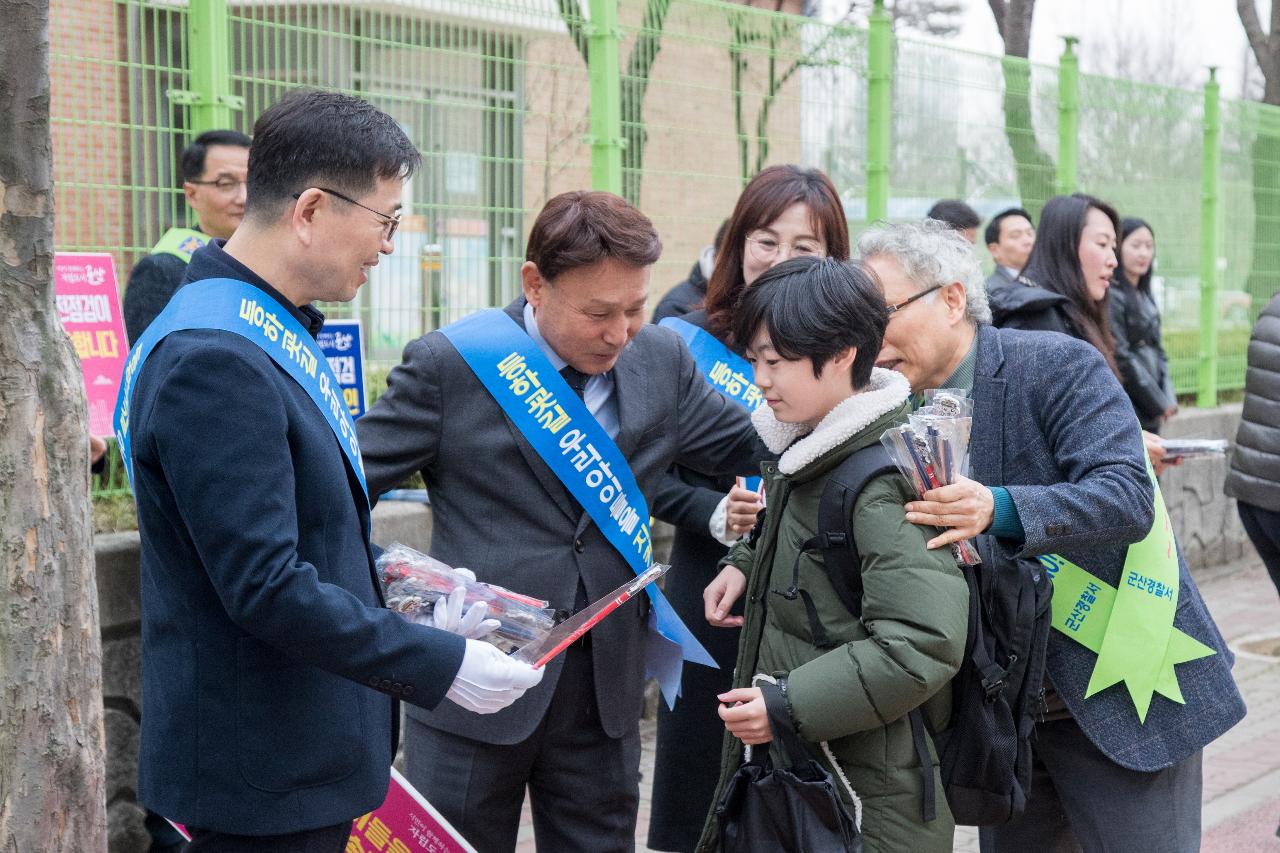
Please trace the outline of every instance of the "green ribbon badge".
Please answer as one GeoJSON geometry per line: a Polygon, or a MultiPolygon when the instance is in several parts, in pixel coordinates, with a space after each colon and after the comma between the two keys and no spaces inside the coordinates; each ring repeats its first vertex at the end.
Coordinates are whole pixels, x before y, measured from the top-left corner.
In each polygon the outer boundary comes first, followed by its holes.
{"type": "Polygon", "coordinates": [[[1085,694],[1086,699],[1122,680],[1144,724],[1154,692],[1185,705],[1173,666],[1215,654],[1214,650],[1173,626],[1179,591],[1179,570],[1176,546],[1169,518],[1158,483],[1147,465],[1154,489],[1155,515],[1152,528],[1145,538],[1129,547],[1118,589],[1057,554],[1039,557],[1053,579],[1052,627],[1099,655],[1085,694]]]}

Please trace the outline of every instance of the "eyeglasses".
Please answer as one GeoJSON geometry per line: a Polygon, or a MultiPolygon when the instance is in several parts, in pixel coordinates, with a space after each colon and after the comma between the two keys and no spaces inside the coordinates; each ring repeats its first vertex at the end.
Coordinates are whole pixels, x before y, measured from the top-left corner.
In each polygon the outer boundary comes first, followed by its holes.
{"type": "Polygon", "coordinates": [[[745,238],[754,257],[761,262],[770,262],[777,258],[784,245],[788,251],[788,257],[809,256],[823,256],[823,250],[815,244],[806,242],[792,243],[786,243],[771,237],[753,237],[749,236],[745,238]]]}
{"type": "MultiPolygon", "coordinates": [[[[361,203],[333,189],[318,186],[314,188],[375,214],[383,221],[383,240],[390,241],[396,232],[401,222],[400,215],[391,216],[361,203]]],[[[292,195],[295,200],[300,199],[301,192],[292,195]]]]}
{"type": "Polygon", "coordinates": [[[887,306],[887,314],[890,318],[897,312],[914,302],[942,288],[944,285],[940,284],[936,284],[900,302],[887,306]]]}
{"type": "Polygon", "coordinates": [[[209,181],[203,180],[188,180],[186,183],[203,186],[211,186],[220,193],[227,195],[231,195],[248,184],[246,180],[239,180],[228,177],[221,177],[217,179],[209,181]]]}

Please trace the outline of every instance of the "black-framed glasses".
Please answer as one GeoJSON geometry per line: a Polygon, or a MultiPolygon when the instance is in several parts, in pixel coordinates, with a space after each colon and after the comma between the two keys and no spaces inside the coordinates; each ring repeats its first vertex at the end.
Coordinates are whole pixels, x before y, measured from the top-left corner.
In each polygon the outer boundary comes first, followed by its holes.
{"type": "MultiPolygon", "coordinates": [[[[391,216],[361,203],[338,191],[326,187],[316,186],[314,188],[375,214],[383,221],[383,240],[391,241],[399,226],[401,221],[400,215],[391,216]]],[[[301,192],[292,195],[295,200],[300,198],[301,192]]]]}
{"type": "Polygon", "coordinates": [[[186,183],[202,186],[213,186],[218,192],[229,195],[246,186],[247,181],[224,176],[213,180],[187,180],[186,183]]]}
{"type": "Polygon", "coordinates": [[[897,303],[891,304],[887,306],[887,314],[890,318],[897,312],[914,302],[942,288],[945,285],[937,284],[919,292],[908,298],[897,303]]]}

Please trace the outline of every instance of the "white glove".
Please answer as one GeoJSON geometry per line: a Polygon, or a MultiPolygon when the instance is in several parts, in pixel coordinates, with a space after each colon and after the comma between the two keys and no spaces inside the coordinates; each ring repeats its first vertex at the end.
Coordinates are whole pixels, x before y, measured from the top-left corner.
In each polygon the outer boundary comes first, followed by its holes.
{"type": "MultiPolygon", "coordinates": [[[[486,619],[488,605],[484,602],[476,602],[463,614],[466,590],[464,585],[459,584],[447,597],[443,596],[437,600],[433,608],[431,626],[443,630],[471,639],[478,639],[497,629],[501,625],[498,619],[486,619]]],[[[466,570],[455,570],[469,575],[473,581],[475,576],[466,570]]]]}
{"type": "Polygon", "coordinates": [[[467,710],[480,714],[494,713],[508,707],[542,679],[543,669],[534,669],[527,664],[505,655],[493,645],[479,640],[467,639],[463,661],[455,678],[446,695],[452,701],[467,710]]]}

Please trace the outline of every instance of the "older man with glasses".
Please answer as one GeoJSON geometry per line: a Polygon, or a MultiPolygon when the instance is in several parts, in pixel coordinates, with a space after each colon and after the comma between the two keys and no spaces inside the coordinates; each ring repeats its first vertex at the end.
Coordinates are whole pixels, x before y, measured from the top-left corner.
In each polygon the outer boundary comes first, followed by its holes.
{"type": "MultiPolygon", "coordinates": [[[[1147,472],[1140,429],[1124,391],[1094,347],[1065,335],[992,328],[980,269],[972,248],[951,230],[926,222],[872,228],[859,239],[858,252],[880,279],[891,312],[878,365],[902,371],[916,394],[935,387],[964,388],[974,400],[970,479],[935,490],[907,506],[909,522],[947,528],[929,543],[931,548],[986,532],[1027,557],[1056,554],[1087,572],[1095,584],[1117,588],[1126,572],[1130,545],[1147,537],[1155,519],[1153,483],[1147,472]]],[[[1231,657],[1180,557],[1173,628],[1203,644],[1203,656],[1174,668],[1182,701],[1154,695],[1142,721],[1128,692],[1118,684],[1088,693],[1098,655],[1060,629],[1051,632],[1043,713],[1034,739],[1032,793],[1022,816],[982,832],[983,853],[1032,850],[1193,851],[1200,847],[1201,749],[1241,719],[1245,709],[1230,673],[1231,657]]]]}

